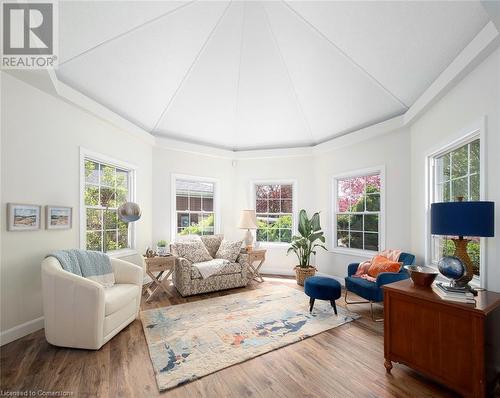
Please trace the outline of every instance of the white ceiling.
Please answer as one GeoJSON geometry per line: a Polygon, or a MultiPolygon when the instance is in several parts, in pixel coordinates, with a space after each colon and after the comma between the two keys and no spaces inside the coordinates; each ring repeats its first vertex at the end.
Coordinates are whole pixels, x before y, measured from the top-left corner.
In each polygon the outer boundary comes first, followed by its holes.
{"type": "Polygon", "coordinates": [[[190,2],[156,1],[76,2],[62,1],[59,10],[60,64],[57,74],[59,79],[153,134],[235,150],[313,145],[404,113],[459,53],[490,20],[480,3],[475,1],[402,1],[398,2],[324,1],[285,2],[263,1],[194,1],[190,2]]]}

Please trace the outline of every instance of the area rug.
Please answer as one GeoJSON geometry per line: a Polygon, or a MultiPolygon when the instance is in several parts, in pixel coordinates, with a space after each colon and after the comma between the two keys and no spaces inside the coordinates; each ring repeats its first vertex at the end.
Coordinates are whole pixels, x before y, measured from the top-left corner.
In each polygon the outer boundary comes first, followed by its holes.
{"type": "Polygon", "coordinates": [[[260,355],[354,320],[359,316],[338,306],[338,317],[334,313],[329,301],[316,301],[313,313],[309,314],[309,299],[302,291],[286,286],[271,286],[246,292],[172,306],[142,311],[141,318],[159,390],[166,390],[260,355]]]}

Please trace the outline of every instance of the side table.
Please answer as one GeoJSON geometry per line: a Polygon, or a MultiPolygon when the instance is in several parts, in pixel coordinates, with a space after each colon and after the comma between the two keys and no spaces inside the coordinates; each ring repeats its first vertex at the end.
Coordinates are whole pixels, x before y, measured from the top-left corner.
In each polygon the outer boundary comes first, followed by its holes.
{"type": "Polygon", "coordinates": [[[247,251],[243,253],[249,255],[249,265],[252,271],[252,279],[258,282],[262,283],[264,281],[259,271],[265,261],[266,257],[266,249],[256,249],[258,250],[247,251]],[[255,268],[253,263],[258,262],[259,262],[255,268]]]}
{"type": "Polygon", "coordinates": [[[172,273],[174,269],[176,257],[172,255],[168,256],[162,257],[157,256],[149,258],[143,257],[146,264],[146,274],[153,280],[148,285],[143,286],[143,294],[146,293],[146,302],[151,301],[154,297],[161,290],[168,294],[169,293],[164,284],[172,273]]]}

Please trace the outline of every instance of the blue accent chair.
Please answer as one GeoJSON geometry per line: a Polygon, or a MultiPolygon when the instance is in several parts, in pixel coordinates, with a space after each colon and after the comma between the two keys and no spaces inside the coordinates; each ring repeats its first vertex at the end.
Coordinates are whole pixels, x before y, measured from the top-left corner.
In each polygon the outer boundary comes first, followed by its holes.
{"type": "MultiPolygon", "coordinates": [[[[345,300],[346,304],[353,304],[370,303],[371,316],[373,321],[381,321],[384,319],[375,319],[373,311],[373,302],[383,302],[383,285],[410,278],[407,272],[402,266],[400,271],[396,273],[388,272],[382,273],[378,275],[376,281],[372,282],[365,279],[353,277],[357,270],[359,263],[352,263],[348,265],[348,275],[345,279],[345,300]],[[348,290],[363,298],[368,301],[347,301],[348,290]]],[[[411,254],[402,252],[399,257],[398,261],[403,263],[403,265],[411,265],[415,263],[415,256],[411,254]]]]}

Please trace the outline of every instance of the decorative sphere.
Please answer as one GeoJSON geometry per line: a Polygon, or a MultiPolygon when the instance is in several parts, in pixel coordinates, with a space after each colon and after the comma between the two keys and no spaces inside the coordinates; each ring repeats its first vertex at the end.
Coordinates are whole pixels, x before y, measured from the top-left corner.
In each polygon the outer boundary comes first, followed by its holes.
{"type": "Polygon", "coordinates": [[[466,270],[464,264],[461,259],[455,256],[445,256],[439,261],[438,266],[439,271],[445,276],[450,279],[457,280],[463,276],[466,270]]]}
{"type": "Polygon", "coordinates": [[[118,209],[118,214],[121,220],[128,223],[131,222],[137,221],[141,216],[141,210],[138,204],[131,202],[124,202],[118,209]]]}

